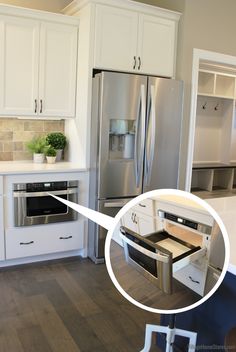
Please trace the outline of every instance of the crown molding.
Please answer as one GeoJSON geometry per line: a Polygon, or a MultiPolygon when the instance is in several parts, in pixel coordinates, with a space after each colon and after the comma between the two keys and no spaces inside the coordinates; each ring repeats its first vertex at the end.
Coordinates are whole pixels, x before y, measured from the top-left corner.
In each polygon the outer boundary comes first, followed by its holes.
{"type": "Polygon", "coordinates": [[[178,21],[181,15],[181,13],[162,8],[147,4],[142,3],[132,0],[74,0],[62,10],[62,13],[72,16],[79,12],[81,9],[89,4],[99,4],[111,6],[125,9],[154,15],[158,15],[159,17],[168,18],[173,20],[178,21]]]}

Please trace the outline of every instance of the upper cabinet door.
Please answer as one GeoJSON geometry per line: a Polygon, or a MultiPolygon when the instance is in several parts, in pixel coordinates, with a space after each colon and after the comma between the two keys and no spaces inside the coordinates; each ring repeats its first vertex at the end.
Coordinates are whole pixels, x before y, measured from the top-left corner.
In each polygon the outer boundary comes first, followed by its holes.
{"type": "Polygon", "coordinates": [[[138,17],[138,13],[127,10],[101,5],[97,5],[96,14],[95,43],[95,48],[94,67],[115,70],[126,71],[130,71],[134,70],[137,48],[138,17]]]}
{"type": "Polygon", "coordinates": [[[139,15],[139,35],[138,50],[139,72],[154,75],[170,77],[174,76],[175,55],[176,27],[176,23],[175,21],[162,18],[158,18],[157,16],[145,15],[139,15]]]}
{"type": "Polygon", "coordinates": [[[38,87],[38,69],[39,47],[39,23],[36,21],[28,19],[15,17],[1,16],[0,19],[0,115],[34,115],[36,110],[38,87]]]}
{"type": "Polygon", "coordinates": [[[39,115],[44,116],[71,117],[75,116],[76,73],[77,51],[77,28],[73,26],[67,25],[48,23],[41,23],[40,44],[40,49],[39,102],[39,115]]]}

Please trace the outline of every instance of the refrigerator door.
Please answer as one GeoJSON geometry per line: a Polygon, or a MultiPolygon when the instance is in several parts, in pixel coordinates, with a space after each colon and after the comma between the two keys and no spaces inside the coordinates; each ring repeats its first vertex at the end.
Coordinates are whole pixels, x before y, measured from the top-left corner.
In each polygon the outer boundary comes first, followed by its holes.
{"type": "Polygon", "coordinates": [[[136,196],[142,192],[143,165],[145,137],[146,103],[147,77],[143,76],[124,74],[112,72],[102,72],[100,75],[100,86],[99,119],[100,123],[99,130],[98,175],[98,198],[101,199],[136,196]]]}
{"type": "MultiPolygon", "coordinates": [[[[104,253],[105,241],[107,233],[107,230],[91,221],[89,221],[89,256],[95,263],[99,263],[104,262],[104,253]]],[[[110,216],[115,217],[118,212],[124,205],[130,201],[129,197],[124,199],[117,199],[109,200],[97,201],[96,208],[99,212],[110,216]]]]}
{"type": "Polygon", "coordinates": [[[170,79],[148,77],[148,97],[147,118],[146,139],[144,169],[144,186],[143,191],[145,192],[156,189],[167,188],[178,188],[179,163],[182,115],[183,87],[183,82],[170,79]]]}

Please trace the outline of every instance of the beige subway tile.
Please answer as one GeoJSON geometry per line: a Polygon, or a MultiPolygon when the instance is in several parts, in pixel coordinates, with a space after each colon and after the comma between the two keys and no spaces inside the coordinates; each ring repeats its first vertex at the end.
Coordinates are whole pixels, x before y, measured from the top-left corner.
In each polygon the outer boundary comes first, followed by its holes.
{"type": "Polygon", "coordinates": [[[24,127],[24,122],[21,120],[9,118],[7,119],[2,119],[1,124],[1,130],[4,131],[23,131],[24,127]]]}
{"type": "Polygon", "coordinates": [[[44,131],[44,123],[41,119],[41,121],[33,121],[29,120],[29,121],[24,122],[24,131],[30,131],[39,132],[44,131]]]}
{"type": "Polygon", "coordinates": [[[13,142],[13,151],[23,151],[24,149],[24,143],[20,141],[18,142],[13,142]]]}
{"type": "Polygon", "coordinates": [[[53,132],[64,132],[64,121],[44,121],[44,131],[48,133],[53,132]]]}
{"type": "Polygon", "coordinates": [[[14,151],[13,154],[13,159],[14,161],[19,160],[32,160],[33,158],[32,154],[28,153],[29,152],[19,151],[14,151]]]}
{"type": "Polygon", "coordinates": [[[0,152],[4,151],[3,150],[3,142],[0,142],[0,152]]]}
{"type": "Polygon", "coordinates": [[[33,138],[37,138],[45,135],[45,133],[44,132],[40,133],[41,132],[26,131],[20,132],[18,131],[13,133],[13,141],[16,142],[21,141],[23,142],[32,140],[33,138]]]}
{"type": "Polygon", "coordinates": [[[13,153],[11,152],[1,152],[0,155],[0,161],[9,161],[13,160],[13,153]]]}
{"type": "Polygon", "coordinates": [[[12,141],[10,142],[4,142],[3,145],[3,151],[6,152],[12,152],[13,150],[13,142],[12,141]]]}
{"type": "Polygon", "coordinates": [[[0,141],[8,141],[12,140],[13,136],[13,132],[11,131],[0,131],[0,141]]]}

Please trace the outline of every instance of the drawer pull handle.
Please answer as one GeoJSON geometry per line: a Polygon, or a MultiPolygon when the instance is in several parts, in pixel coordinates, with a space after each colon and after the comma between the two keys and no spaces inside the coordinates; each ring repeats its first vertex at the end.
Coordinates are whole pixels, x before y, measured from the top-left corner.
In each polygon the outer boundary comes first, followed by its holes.
{"type": "Polygon", "coordinates": [[[20,242],[20,245],[29,245],[34,243],[34,241],[29,241],[31,242],[20,242]]]}
{"type": "Polygon", "coordinates": [[[147,206],[144,204],[139,203],[139,206],[145,208],[147,206]]]}
{"type": "Polygon", "coordinates": [[[196,280],[194,280],[190,275],[189,278],[192,282],[199,284],[200,284],[200,282],[196,280]]]}
{"type": "Polygon", "coordinates": [[[65,237],[61,237],[58,239],[63,240],[71,239],[73,237],[71,236],[67,236],[65,237]]]}

